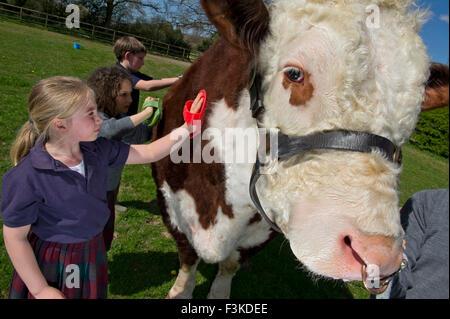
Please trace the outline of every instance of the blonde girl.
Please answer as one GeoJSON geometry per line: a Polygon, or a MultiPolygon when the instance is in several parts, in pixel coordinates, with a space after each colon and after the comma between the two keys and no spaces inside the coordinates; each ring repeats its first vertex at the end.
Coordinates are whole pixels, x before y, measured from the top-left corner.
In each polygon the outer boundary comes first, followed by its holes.
{"type": "MultiPolygon", "coordinates": [[[[174,145],[189,136],[193,129],[186,122],[174,132],[150,144],[142,145],[132,145],[97,137],[102,120],[98,116],[94,93],[86,84],[78,79],[69,77],[52,77],[38,82],[32,89],[29,96],[29,120],[22,127],[11,150],[12,160],[15,166],[2,177],[2,199],[1,206],[5,246],[15,270],[9,293],[9,298],[107,298],[107,259],[102,233],[110,214],[106,202],[106,181],[108,167],[122,167],[126,164],[141,164],[157,161],[169,155],[174,145]]],[[[192,108],[192,112],[198,112],[202,102],[198,96],[192,108]]]]}

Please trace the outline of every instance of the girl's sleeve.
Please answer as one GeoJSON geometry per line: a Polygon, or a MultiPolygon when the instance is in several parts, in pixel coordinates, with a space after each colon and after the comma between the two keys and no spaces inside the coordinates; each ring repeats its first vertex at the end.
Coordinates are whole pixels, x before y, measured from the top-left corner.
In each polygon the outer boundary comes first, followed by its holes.
{"type": "Polygon", "coordinates": [[[33,224],[37,219],[39,207],[39,199],[30,181],[17,170],[16,170],[10,174],[5,174],[2,179],[1,198],[1,215],[4,225],[13,228],[21,227],[33,224]]]}
{"type": "Polygon", "coordinates": [[[107,166],[111,168],[123,168],[128,158],[130,150],[130,145],[119,141],[110,140],[102,137],[99,137],[96,142],[100,148],[107,166]]]}
{"type": "Polygon", "coordinates": [[[134,129],[134,125],[129,116],[118,119],[114,118],[104,119],[101,125],[100,130],[99,136],[109,139],[121,140],[123,136],[130,132],[134,129]]]}

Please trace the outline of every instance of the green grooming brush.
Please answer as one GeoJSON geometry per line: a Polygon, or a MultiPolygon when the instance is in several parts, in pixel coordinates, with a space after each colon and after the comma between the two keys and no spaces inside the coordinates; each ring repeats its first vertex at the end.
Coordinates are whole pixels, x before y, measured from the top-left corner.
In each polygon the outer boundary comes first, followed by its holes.
{"type": "Polygon", "coordinates": [[[163,111],[162,104],[160,99],[156,100],[149,100],[145,101],[143,105],[143,109],[147,108],[148,107],[153,107],[154,110],[152,115],[148,120],[147,118],[146,122],[149,126],[153,126],[157,124],[161,119],[163,115],[163,111]]]}

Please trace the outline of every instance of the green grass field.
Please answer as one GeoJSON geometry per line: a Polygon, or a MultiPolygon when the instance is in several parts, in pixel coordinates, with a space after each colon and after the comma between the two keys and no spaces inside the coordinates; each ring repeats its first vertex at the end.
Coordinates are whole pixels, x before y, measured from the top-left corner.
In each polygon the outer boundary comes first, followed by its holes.
{"type": "MultiPolygon", "coordinates": [[[[58,34],[5,21],[0,19],[0,57],[2,64],[0,71],[0,162],[0,177],[12,166],[9,160],[9,149],[19,127],[28,119],[27,98],[30,88],[40,79],[56,75],[76,76],[84,79],[99,66],[111,65],[115,62],[111,46],[58,34]],[[73,50],[73,42],[81,42],[82,50],[73,50]]],[[[117,215],[115,238],[109,256],[109,298],[164,298],[175,280],[172,270],[178,270],[177,248],[163,224],[156,202],[156,188],[148,165],[126,166],[123,173],[119,202],[128,208],[128,212],[117,215]]],[[[368,294],[359,282],[346,284],[330,280],[312,280],[298,266],[286,240],[279,236],[239,271],[235,277],[231,294],[233,298],[367,298],[368,294]]],[[[407,145],[404,149],[404,170],[400,178],[400,200],[402,205],[413,193],[423,189],[448,188],[449,161],[426,153],[407,145]]],[[[189,64],[148,55],[142,71],[155,77],[170,77],[183,73],[189,64]]],[[[197,276],[197,286],[193,298],[205,298],[217,270],[217,266],[200,263],[197,276]]],[[[12,273],[12,268],[2,240],[0,242],[0,298],[6,298],[12,273]]],[[[162,90],[151,96],[162,97],[168,91],[162,90]]],[[[140,94],[142,102],[147,94],[140,94]]]]}

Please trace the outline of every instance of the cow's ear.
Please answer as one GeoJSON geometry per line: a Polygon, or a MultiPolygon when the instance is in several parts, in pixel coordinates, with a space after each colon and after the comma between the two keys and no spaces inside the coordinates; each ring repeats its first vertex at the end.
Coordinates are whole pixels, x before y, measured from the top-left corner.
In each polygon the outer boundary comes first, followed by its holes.
{"type": "Polygon", "coordinates": [[[446,106],[450,105],[449,104],[449,66],[438,63],[432,63],[430,69],[430,76],[426,84],[426,88],[424,102],[422,106],[422,111],[424,111],[446,106]]]}
{"type": "Polygon", "coordinates": [[[209,19],[216,27],[221,34],[234,46],[251,51],[256,53],[260,43],[268,32],[269,18],[269,13],[264,1],[260,0],[201,0],[201,3],[209,19]]]}

